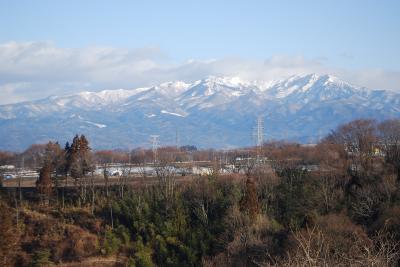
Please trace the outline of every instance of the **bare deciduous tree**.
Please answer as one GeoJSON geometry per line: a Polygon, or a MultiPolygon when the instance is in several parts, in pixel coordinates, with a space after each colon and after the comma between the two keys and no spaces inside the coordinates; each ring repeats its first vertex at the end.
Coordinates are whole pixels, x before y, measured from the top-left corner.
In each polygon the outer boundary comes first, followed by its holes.
{"type": "Polygon", "coordinates": [[[172,201],[175,195],[176,180],[175,175],[176,177],[176,169],[167,162],[162,162],[155,168],[155,172],[158,180],[161,193],[163,197],[168,205],[171,204],[172,201]]]}
{"type": "Polygon", "coordinates": [[[381,147],[385,155],[385,158],[388,163],[393,165],[395,169],[398,181],[400,182],[400,119],[393,120],[387,120],[378,125],[379,132],[381,141],[381,147]]]}
{"type": "Polygon", "coordinates": [[[351,169],[357,173],[370,171],[372,164],[372,160],[375,153],[375,149],[377,145],[376,124],[375,120],[356,120],[338,127],[338,129],[333,132],[326,138],[329,143],[342,145],[347,153],[349,159],[352,160],[352,164],[351,169]]]}

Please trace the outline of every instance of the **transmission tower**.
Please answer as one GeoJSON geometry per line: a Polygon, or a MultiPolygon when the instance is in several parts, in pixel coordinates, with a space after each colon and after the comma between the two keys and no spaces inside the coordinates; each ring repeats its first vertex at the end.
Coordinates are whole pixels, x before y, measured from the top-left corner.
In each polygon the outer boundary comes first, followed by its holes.
{"type": "Polygon", "coordinates": [[[152,135],[150,136],[152,144],[153,158],[153,163],[156,163],[157,161],[157,152],[159,151],[157,151],[159,143],[158,141],[159,135],[152,135]]]}
{"type": "Polygon", "coordinates": [[[256,140],[257,150],[257,157],[259,157],[261,155],[263,143],[264,143],[264,123],[263,118],[262,116],[258,116],[257,121],[257,125],[254,129],[254,135],[256,140]]]}

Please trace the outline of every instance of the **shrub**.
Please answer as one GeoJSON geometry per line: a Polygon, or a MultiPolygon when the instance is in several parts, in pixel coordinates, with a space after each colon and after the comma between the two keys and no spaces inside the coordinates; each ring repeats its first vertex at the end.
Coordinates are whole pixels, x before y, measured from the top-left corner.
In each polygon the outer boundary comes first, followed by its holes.
{"type": "Polygon", "coordinates": [[[106,230],[103,246],[104,250],[107,255],[112,255],[116,253],[119,249],[121,245],[121,241],[112,230],[108,230],[107,232],[106,230]]]}
{"type": "Polygon", "coordinates": [[[50,260],[50,258],[51,254],[49,250],[45,249],[44,250],[40,250],[36,251],[35,252],[32,257],[32,266],[34,267],[38,267],[49,266],[53,263],[50,260]]]}

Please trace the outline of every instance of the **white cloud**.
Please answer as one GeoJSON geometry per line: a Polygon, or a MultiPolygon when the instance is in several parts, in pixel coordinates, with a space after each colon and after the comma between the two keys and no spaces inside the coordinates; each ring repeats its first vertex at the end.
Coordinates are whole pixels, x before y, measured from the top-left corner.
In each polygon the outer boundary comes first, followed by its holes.
{"type": "Polygon", "coordinates": [[[384,89],[400,90],[400,71],[373,70],[348,70],[341,68],[329,67],[325,58],[309,59],[299,56],[278,55],[262,60],[251,60],[240,58],[231,58],[196,60],[188,60],[184,62],[175,62],[171,59],[157,47],[149,47],[138,49],[129,49],[95,46],[83,48],[61,48],[50,42],[27,42],[23,43],[9,42],[0,44],[0,104],[11,103],[19,101],[41,98],[56,94],[66,94],[86,90],[96,90],[120,88],[133,88],[139,86],[151,85],[166,81],[175,80],[193,81],[211,75],[238,76],[244,79],[257,80],[264,80],[279,79],[295,74],[318,73],[322,74],[329,73],[361,86],[384,89]]]}
{"type": "Polygon", "coordinates": [[[18,89],[24,91],[24,89],[28,89],[30,87],[28,83],[5,83],[7,84],[0,85],[0,105],[2,104],[15,103],[27,100],[30,100],[22,94],[18,93],[18,89]]]}

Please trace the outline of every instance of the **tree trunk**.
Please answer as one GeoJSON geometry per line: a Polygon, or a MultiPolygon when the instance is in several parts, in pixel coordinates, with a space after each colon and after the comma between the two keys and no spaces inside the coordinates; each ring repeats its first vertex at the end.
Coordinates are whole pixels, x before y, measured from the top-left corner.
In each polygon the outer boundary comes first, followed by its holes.
{"type": "Polygon", "coordinates": [[[14,197],[16,212],[16,225],[18,228],[19,224],[19,207],[15,191],[14,192],[14,197]]]}
{"type": "Polygon", "coordinates": [[[113,217],[113,211],[112,206],[110,203],[110,208],[111,222],[112,230],[114,228],[113,217]]]}
{"type": "Polygon", "coordinates": [[[94,178],[93,173],[92,171],[91,182],[91,193],[92,197],[91,202],[91,213],[94,214],[95,197],[95,191],[94,178]]]}
{"type": "Polygon", "coordinates": [[[18,180],[19,195],[19,201],[21,205],[22,202],[22,195],[21,186],[22,178],[20,174],[18,180]]]}

